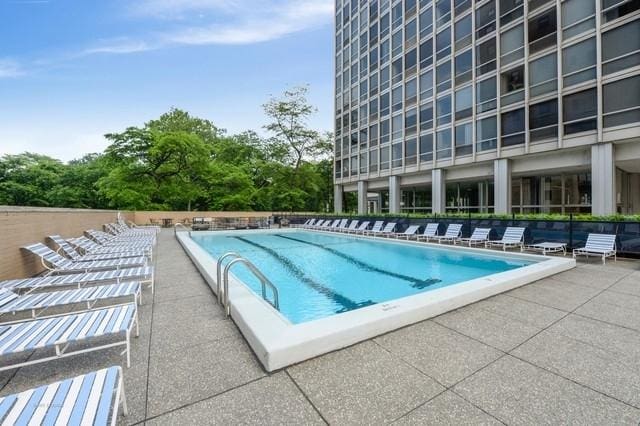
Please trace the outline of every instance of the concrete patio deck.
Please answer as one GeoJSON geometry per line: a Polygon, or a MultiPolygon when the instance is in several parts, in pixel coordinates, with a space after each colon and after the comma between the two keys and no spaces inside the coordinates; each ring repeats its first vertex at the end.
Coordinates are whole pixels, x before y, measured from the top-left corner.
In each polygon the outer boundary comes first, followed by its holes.
{"type": "MultiPolygon", "coordinates": [[[[132,344],[132,367],[125,370],[125,388],[130,414],[118,419],[121,424],[361,424],[396,423],[405,424],[640,424],[640,261],[609,262],[604,268],[598,261],[580,262],[578,268],[448,313],[271,374],[264,371],[232,321],[225,318],[208,287],[173,236],[173,232],[164,230],[158,240],[156,295],[145,289],[145,303],[140,310],[141,319],[140,336],[132,344]]],[[[115,349],[0,373],[0,396],[122,362],[119,350],[115,349]]]]}

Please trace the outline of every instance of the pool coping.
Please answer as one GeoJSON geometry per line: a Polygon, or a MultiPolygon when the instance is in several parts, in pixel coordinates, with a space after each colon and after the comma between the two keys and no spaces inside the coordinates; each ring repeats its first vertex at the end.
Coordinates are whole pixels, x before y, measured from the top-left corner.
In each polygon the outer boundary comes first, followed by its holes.
{"type": "MultiPolygon", "coordinates": [[[[231,308],[231,316],[265,369],[271,372],[308,359],[349,346],[405,326],[425,320],[469,304],[573,268],[577,264],[573,258],[553,257],[517,252],[507,252],[510,258],[536,261],[536,263],[512,270],[498,273],[418,294],[303,323],[293,324],[231,274],[229,282],[229,297],[231,308]]],[[[176,237],[215,294],[216,290],[216,259],[190,238],[190,232],[177,232],[176,237]]],[[[390,243],[428,246],[443,249],[451,249],[501,258],[503,252],[481,248],[410,242],[394,239],[383,239],[390,243]]],[[[196,235],[219,235],[229,233],[271,233],[275,230],[199,231],[196,235]]],[[[350,235],[355,238],[378,240],[380,237],[358,236],[350,235]]],[[[299,232],[296,228],[278,229],[278,232],[299,232]]],[[[329,231],[312,231],[306,229],[302,231],[325,233],[329,231]]]]}

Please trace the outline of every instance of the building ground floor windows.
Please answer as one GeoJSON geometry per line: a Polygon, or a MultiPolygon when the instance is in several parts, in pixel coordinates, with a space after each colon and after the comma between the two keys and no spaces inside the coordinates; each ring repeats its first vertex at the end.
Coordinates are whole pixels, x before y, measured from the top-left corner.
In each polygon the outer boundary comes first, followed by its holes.
{"type": "MultiPolygon", "coordinates": [[[[615,214],[640,214],[640,144],[636,142],[622,147],[617,150],[609,143],[564,153],[551,153],[508,159],[506,173],[502,162],[500,169],[496,168],[496,174],[502,182],[496,182],[491,162],[482,166],[475,163],[468,165],[435,170],[431,169],[407,174],[373,179],[357,186],[367,193],[358,196],[365,197],[359,213],[509,213],[524,214],[533,213],[588,214],[600,215],[615,214]],[[501,205],[493,200],[504,200],[501,205]]],[[[357,211],[358,206],[353,203],[344,203],[347,211],[357,211]]],[[[354,192],[354,185],[338,185],[345,192],[354,192]]]]}

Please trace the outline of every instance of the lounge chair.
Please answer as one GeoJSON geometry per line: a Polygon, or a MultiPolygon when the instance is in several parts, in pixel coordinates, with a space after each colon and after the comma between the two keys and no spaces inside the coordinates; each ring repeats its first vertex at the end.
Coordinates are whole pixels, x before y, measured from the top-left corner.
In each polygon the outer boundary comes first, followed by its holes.
{"type": "Polygon", "coordinates": [[[371,230],[364,229],[362,232],[357,232],[362,234],[367,235],[374,233],[379,232],[382,230],[384,225],[384,221],[376,221],[373,226],[371,230]]]}
{"type": "Polygon", "coordinates": [[[348,233],[357,229],[359,221],[357,220],[352,220],[349,225],[349,226],[344,228],[339,231],[348,233]]]}
{"type": "Polygon", "coordinates": [[[589,233],[585,246],[581,248],[577,248],[573,250],[573,258],[579,255],[583,255],[587,256],[592,255],[600,256],[604,265],[606,261],[606,257],[614,256],[614,261],[617,261],[616,244],[616,235],[609,234],[589,233]]]}
{"type": "Polygon", "coordinates": [[[522,227],[507,227],[503,235],[501,240],[489,240],[485,243],[485,247],[501,247],[505,252],[507,248],[515,247],[519,247],[522,252],[524,248],[524,233],[526,228],[522,227]]]}
{"type": "Polygon", "coordinates": [[[342,232],[343,229],[346,229],[348,221],[348,219],[342,219],[337,226],[333,230],[335,231],[342,232]]]}
{"type": "Polygon", "coordinates": [[[294,227],[305,228],[310,226],[314,224],[315,219],[308,219],[303,223],[298,225],[294,225],[294,227]]]}
{"type": "Polygon", "coordinates": [[[428,223],[425,227],[423,233],[418,235],[417,237],[417,241],[427,241],[427,242],[431,239],[435,238],[437,235],[439,224],[437,223],[428,223]]]}
{"type": "Polygon", "coordinates": [[[394,222],[390,222],[385,225],[383,229],[378,231],[373,231],[372,229],[372,233],[370,235],[382,236],[386,236],[394,233],[395,228],[397,224],[394,222]]]}
{"type": "Polygon", "coordinates": [[[106,260],[126,258],[137,257],[144,257],[147,255],[142,251],[130,251],[108,252],[92,254],[81,254],[68,242],[59,235],[52,235],[47,237],[50,240],[58,247],[58,253],[62,254],[66,257],[74,261],[81,262],[100,260],[106,260]]]}
{"type": "Polygon", "coordinates": [[[69,314],[48,318],[31,320],[5,325],[0,325],[0,357],[9,357],[8,365],[0,366],[1,371],[49,361],[83,353],[119,346],[126,346],[123,352],[127,358],[127,366],[130,367],[130,337],[132,329],[136,326],[136,337],[139,333],[138,326],[137,309],[135,304],[131,303],[117,306],[74,314],[69,314]],[[45,356],[41,358],[30,357],[26,360],[10,356],[19,353],[30,352],[37,349],[55,349],[55,353],[50,355],[49,351],[45,351],[45,356]],[[104,341],[101,337],[113,337],[104,341]],[[123,338],[115,340],[119,335],[123,338]],[[73,348],[77,343],[79,348],[73,348]]]}
{"type": "Polygon", "coordinates": [[[116,423],[120,403],[122,403],[124,416],[128,415],[123,382],[123,375],[121,367],[115,366],[42,386],[0,398],[0,418],[5,425],[52,425],[56,424],[73,425],[112,425],[116,423]]]}
{"type": "Polygon", "coordinates": [[[491,228],[475,228],[471,236],[467,238],[458,238],[454,240],[454,244],[460,243],[464,245],[468,245],[470,247],[477,245],[484,245],[488,241],[489,235],[491,231],[491,228]]]}
{"type": "Polygon", "coordinates": [[[446,242],[453,242],[461,236],[462,224],[449,224],[446,230],[444,235],[431,237],[436,241],[439,243],[446,242]]]}
{"type": "Polygon", "coordinates": [[[370,223],[369,221],[363,221],[358,227],[354,229],[348,229],[344,232],[357,234],[360,233],[364,233],[368,227],[370,223]]]}
{"type": "Polygon", "coordinates": [[[127,256],[135,253],[138,256],[145,256],[152,257],[152,249],[150,248],[143,249],[139,248],[135,249],[130,248],[126,245],[118,246],[104,246],[84,236],[72,238],[65,240],[83,254],[88,255],[93,254],[98,255],[107,253],[111,254],[122,253],[127,254],[127,256]]]}
{"type": "Polygon", "coordinates": [[[420,225],[410,225],[404,232],[391,234],[391,236],[392,236],[398,239],[402,238],[407,240],[415,235],[420,227],[420,225]]]}
{"type": "Polygon", "coordinates": [[[310,229],[319,229],[330,223],[330,221],[319,219],[314,225],[310,226],[310,229]]]}
{"type": "Polygon", "coordinates": [[[63,274],[98,271],[99,270],[119,269],[146,266],[149,260],[145,257],[128,258],[105,260],[99,260],[83,262],[77,262],[65,258],[41,243],[36,243],[22,248],[41,258],[42,265],[48,270],[50,274],[63,274]]]}
{"type": "Polygon", "coordinates": [[[151,249],[155,244],[155,240],[130,238],[119,238],[101,231],[98,231],[90,229],[85,231],[86,235],[101,245],[110,247],[115,246],[121,247],[126,246],[132,249],[151,249]]]}
{"type": "Polygon", "coordinates": [[[154,268],[150,266],[145,267],[121,269],[119,270],[112,270],[73,274],[59,275],[52,275],[29,278],[17,279],[0,281],[0,288],[15,291],[32,291],[36,289],[51,290],[56,290],[60,288],[72,287],[81,288],[90,285],[101,285],[131,281],[139,281],[143,283],[148,283],[153,293],[154,289],[154,268]]]}
{"type": "Polygon", "coordinates": [[[0,301],[0,314],[15,314],[19,312],[31,311],[31,317],[35,318],[41,315],[41,313],[50,308],[82,303],[85,304],[87,310],[92,309],[98,301],[112,299],[131,298],[133,303],[141,304],[141,285],[137,282],[129,282],[125,283],[53,292],[49,293],[33,293],[20,296],[8,290],[0,290],[0,299],[9,294],[17,296],[5,301],[0,301]]]}

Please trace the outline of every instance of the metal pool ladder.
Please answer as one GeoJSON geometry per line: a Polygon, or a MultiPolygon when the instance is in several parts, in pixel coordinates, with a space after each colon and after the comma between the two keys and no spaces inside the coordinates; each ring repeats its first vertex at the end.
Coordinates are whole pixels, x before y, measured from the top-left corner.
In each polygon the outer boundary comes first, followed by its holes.
{"type": "Polygon", "coordinates": [[[243,264],[258,278],[261,283],[261,291],[263,299],[277,310],[279,310],[279,293],[277,287],[252,263],[247,259],[235,252],[228,252],[219,257],[217,263],[217,293],[218,301],[222,304],[225,309],[226,315],[230,316],[229,289],[229,272],[232,266],[239,263],[243,264]],[[273,291],[273,302],[267,298],[266,291],[267,286],[273,291]],[[222,262],[227,258],[233,258],[224,268],[222,271],[222,262]]]}

